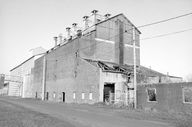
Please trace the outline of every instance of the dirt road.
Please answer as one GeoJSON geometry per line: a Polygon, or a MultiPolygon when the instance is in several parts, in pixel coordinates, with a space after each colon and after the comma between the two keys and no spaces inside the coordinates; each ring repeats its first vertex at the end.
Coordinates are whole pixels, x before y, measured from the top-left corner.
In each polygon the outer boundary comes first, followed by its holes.
{"type": "Polygon", "coordinates": [[[64,121],[66,121],[71,124],[65,126],[68,127],[72,124],[73,126],[80,127],[169,127],[173,126],[167,123],[152,121],[138,120],[126,118],[116,115],[116,112],[110,109],[101,108],[93,107],[95,106],[83,105],[71,104],[59,103],[55,103],[51,102],[41,101],[30,99],[23,99],[7,97],[0,97],[0,102],[8,103],[12,105],[23,107],[29,110],[35,111],[41,113],[46,114],[49,116],[54,117],[58,119],[64,121]]]}

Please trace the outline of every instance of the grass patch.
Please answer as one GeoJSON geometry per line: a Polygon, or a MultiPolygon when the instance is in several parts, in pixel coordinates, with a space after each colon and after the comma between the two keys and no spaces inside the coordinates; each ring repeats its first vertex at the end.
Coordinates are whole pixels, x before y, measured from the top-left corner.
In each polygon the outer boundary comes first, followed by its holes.
{"type": "Polygon", "coordinates": [[[43,114],[38,112],[32,111],[22,107],[16,105],[1,101],[0,104],[0,126],[3,127],[74,127],[74,126],[67,122],[62,121],[56,118],[50,116],[46,114],[43,114]]]}

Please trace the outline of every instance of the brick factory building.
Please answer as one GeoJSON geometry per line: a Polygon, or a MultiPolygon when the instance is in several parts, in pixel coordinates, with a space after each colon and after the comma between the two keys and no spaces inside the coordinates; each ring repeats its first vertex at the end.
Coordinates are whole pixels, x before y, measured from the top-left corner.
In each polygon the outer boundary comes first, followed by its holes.
{"type": "MultiPolygon", "coordinates": [[[[9,95],[14,96],[19,96],[27,98],[36,98],[58,102],[77,103],[88,103],[90,104],[100,102],[112,103],[133,106],[134,97],[133,74],[134,53],[133,46],[133,39],[135,40],[136,66],[138,88],[137,93],[137,98],[138,108],[159,108],[158,104],[161,104],[160,102],[151,104],[151,102],[145,102],[147,98],[151,97],[151,93],[155,94],[157,90],[152,89],[146,90],[149,86],[157,87],[158,96],[157,100],[162,97],[167,98],[160,93],[167,92],[167,88],[171,90],[179,88],[179,83],[183,82],[181,77],[177,77],[166,75],[140,65],[140,36],[141,32],[122,14],[111,17],[109,13],[104,16],[99,15],[95,9],[90,16],[84,16],[84,28],[79,29],[77,24],[73,23],[71,28],[67,26],[67,36],[65,39],[60,33],[58,37],[54,37],[55,43],[54,47],[39,56],[34,55],[30,58],[11,70],[11,76],[18,76],[22,78],[22,82],[15,82],[9,83],[9,95]]],[[[166,102],[165,109],[169,104],[166,102]]],[[[188,101],[192,102],[191,97],[188,101]]],[[[165,102],[162,101],[163,105],[165,102]]]]}
{"type": "MultiPolygon", "coordinates": [[[[109,13],[103,17],[97,15],[97,11],[93,11],[92,18],[93,16],[93,22],[88,21],[91,17],[84,16],[85,29],[78,32],[76,24],[73,24],[73,29],[67,28],[68,34],[67,40],[62,38],[63,37],[58,37],[59,41],[57,41],[57,37],[55,37],[55,47],[48,51],[44,56],[40,58],[35,61],[34,69],[34,73],[33,96],[41,99],[42,92],[42,88],[45,93],[45,99],[47,100],[69,102],[85,103],[89,103],[102,102],[108,100],[112,97],[114,102],[121,98],[117,94],[119,93],[124,93],[126,95],[124,99],[129,96],[131,99],[133,92],[127,92],[128,88],[133,88],[132,83],[128,83],[131,81],[133,70],[133,27],[135,28],[136,48],[136,55],[137,57],[136,62],[137,68],[140,64],[140,40],[139,42],[140,31],[122,14],[111,17],[109,17],[109,13]],[[117,93],[113,95],[114,96],[110,96],[110,93],[117,93]]],[[[129,103],[127,100],[125,103],[129,103]]]]}

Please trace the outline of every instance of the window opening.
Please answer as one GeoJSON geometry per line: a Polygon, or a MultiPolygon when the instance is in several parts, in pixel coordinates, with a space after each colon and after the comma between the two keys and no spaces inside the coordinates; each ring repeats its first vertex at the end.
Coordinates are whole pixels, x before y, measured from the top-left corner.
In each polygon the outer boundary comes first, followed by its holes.
{"type": "Polygon", "coordinates": [[[149,102],[153,102],[157,101],[156,96],[156,89],[154,88],[148,88],[147,90],[148,100],[149,102]]]}

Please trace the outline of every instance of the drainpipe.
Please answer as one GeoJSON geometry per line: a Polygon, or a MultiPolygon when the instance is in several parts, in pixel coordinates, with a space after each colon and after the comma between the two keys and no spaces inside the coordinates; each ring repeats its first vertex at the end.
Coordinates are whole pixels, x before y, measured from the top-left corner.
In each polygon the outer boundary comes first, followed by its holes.
{"type": "Polygon", "coordinates": [[[46,65],[47,67],[46,55],[44,55],[43,60],[43,72],[42,85],[42,100],[45,100],[46,84],[46,65]]]}
{"type": "Polygon", "coordinates": [[[134,66],[134,83],[133,81],[134,85],[134,108],[137,109],[137,83],[136,70],[136,54],[135,41],[135,27],[134,26],[132,27],[133,33],[132,31],[133,35],[132,38],[133,36],[133,58],[134,62],[133,60],[134,66]]]}

